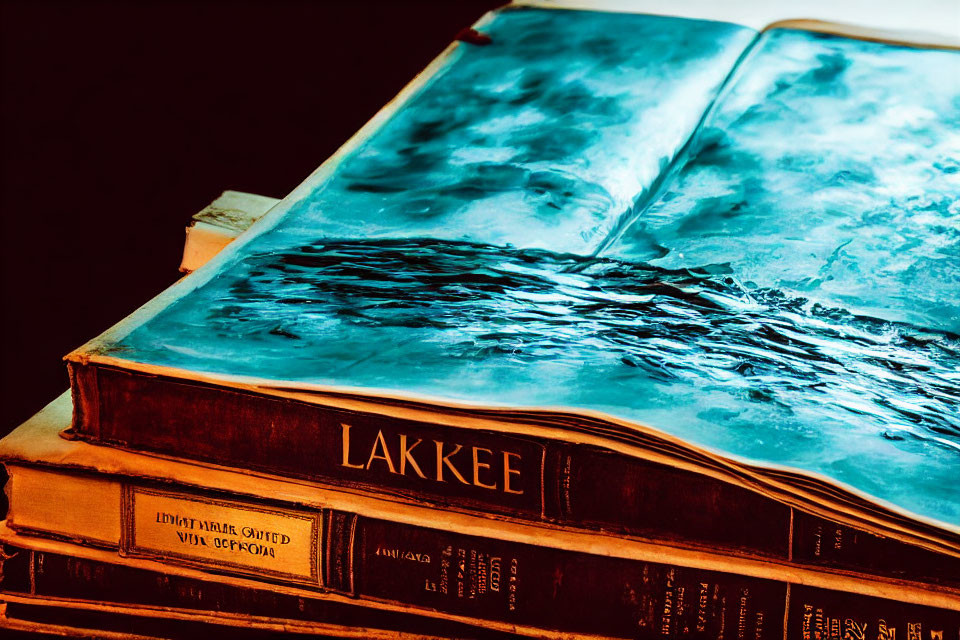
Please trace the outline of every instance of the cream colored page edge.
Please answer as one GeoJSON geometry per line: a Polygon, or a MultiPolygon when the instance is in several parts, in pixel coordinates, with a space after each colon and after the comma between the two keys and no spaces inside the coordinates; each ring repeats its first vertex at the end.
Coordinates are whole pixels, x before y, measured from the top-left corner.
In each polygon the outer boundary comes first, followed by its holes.
{"type": "Polygon", "coordinates": [[[183,253],[179,270],[183,272],[192,272],[204,265],[234,241],[237,236],[218,228],[211,228],[207,225],[201,226],[202,222],[186,228],[183,253]]]}
{"type": "Polygon", "coordinates": [[[201,223],[223,228],[223,221],[215,212],[232,211],[241,213],[242,229],[229,229],[236,235],[245,230],[257,219],[261,217],[280,202],[280,199],[251,193],[231,190],[224,190],[220,196],[193,216],[194,223],[201,223]]]}
{"type": "MultiPolygon", "coordinates": [[[[6,603],[0,600],[0,628],[12,631],[68,638],[80,638],[86,640],[93,638],[100,640],[170,640],[155,636],[109,631],[84,627],[30,621],[8,616],[6,612],[6,603]]],[[[10,602],[16,602],[19,598],[10,598],[10,602]]]]}

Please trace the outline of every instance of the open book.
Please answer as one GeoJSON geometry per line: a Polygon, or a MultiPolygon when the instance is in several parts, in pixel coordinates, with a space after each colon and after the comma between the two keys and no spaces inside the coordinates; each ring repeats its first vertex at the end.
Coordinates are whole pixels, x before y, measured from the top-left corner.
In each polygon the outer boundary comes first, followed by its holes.
{"type": "Polygon", "coordinates": [[[69,357],[75,412],[73,432],[79,438],[288,476],[383,491],[455,509],[477,509],[513,517],[628,530],[636,523],[611,522],[617,506],[582,494],[605,491],[571,469],[605,469],[615,496],[632,495],[615,476],[635,459],[660,461],[873,535],[955,558],[960,557],[960,500],[955,487],[960,447],[960,272],[958,224],[960,53],[946,45],[929,47],[817,32],[807,23],[757,30],[736,24],[673,17],[511,7],[487,16],[477,25],[493,43],[454,45],[303,184],[216,258],[69,357]],[[594,454],[615,456],[608,468],[594,454]],[[582,514],[608,508],[594,521],[582,514]]]}
{"type": "MultiPolygon", "coordinates": [[[[57,435],[69,423],[70,397],[65,394],[0,442],[0,457],[11,477],[5,489],[11,506],[0,533],[5,559],[0,598],[30,608],[55,604],[78,612],[113,611],[160,617],[178,611],[224,623],[274,623],[286,617],[292,627],[352,620],[365,609],[361,624],[386,629],[401,624],[424,633],[443,624],[543,638],[725,637],[730,626],[751,638],[856,637],[856,632],[890,630],[887,635],[955,638],[960,631],[960,559],[935,530],[918,539],[913,525],[862,501],[841,502],[844,493],[777,487],[775,475],[722,460],[652,434],[629,458],[586,444],[548,449],[543,473],[551,473],[558,448],[564,472],[543,484],[543,495],[532,492],[529,455],[544,427],[511,435],[509,422],[493,433],[456,427],[434,430],[441,439],[468,439],[518,452],[508,481],[515,494],[487,509],[469,509],[471,494],[443,511],[430,506],[430,499],[409,499],[391,486],[365,488],[356,483],[336,486],[65,440],[57,435]],[[873,520],[853,527],[817,514],[838,506],[840,518],[869,511],[873,520]],[[533,499],[550,518],[533,524],[539,514],[503,512],[533,499]],[[294,611],[281,600],[299,599],[294,611]],[[183,593],[176,583],[193,583],[183,593]]],[[[447,452],[446,480],[455,486],[458,473],[498,484],[491,449],[473,448],[473,473],[452,450],[447,452]]],[[[427,464],[414,440],[410,440],[400,465],[427,464]]],[[[358,428],[360,414],[328,410],[358,428]]],[[[384,415],[380,421],[388,434],[397,417],[384,415]]]]}

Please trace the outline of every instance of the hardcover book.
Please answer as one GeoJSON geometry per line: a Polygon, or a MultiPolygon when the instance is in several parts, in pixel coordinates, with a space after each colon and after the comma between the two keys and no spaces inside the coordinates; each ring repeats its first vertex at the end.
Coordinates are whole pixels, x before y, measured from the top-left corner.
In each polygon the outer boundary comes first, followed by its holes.
{"type": "Polygon", "coordinates": [[[581,510],[615,510],[629,481],[603,479],[605,455],[633,454],[653,441],[689,457],[688,441],[718,469],[747,462],[768,487],[780,482],[780,495],[832,496],[942,541],[956,537],[960,508],[954,484],[960,441],[958,251],[956,135],[960,54],[955,49],[824,33],[807,23],[757,30],[728,22],[508,6],[478,22],[490,44],[459,43],[449,49],[309,179],[216,258],[116,326],[68,356],[75,410],[74,437],[342,486],[374,488],[454,508],[476,508],[525,518],[630,529],[628,524],[581,510]],[[621,493],[609,504],[594,496],[566,505],[567,481],[577,492],[587,478],[621,493]],[[559,485],[560,502],[543,497],[559,485]]]}
{"type": "MultiPolygon", "coordinates": [[[[960,39],[804,20],[773,22],[762,4],[664,14],[658,0],[647,1],[649,15],[572,10],[533,0],[505,7],[480,19],[299,188],[282,201],[227,191],[189,227],[182,270],[196,272],[67,358],[72,390],[0,442],[10,509],[0,528],[0,627],[4,629],[116,637],[267,637],[287,633],[372,637],[709,638],[960,638],[960,376],[960,208],[960,39]]],[[[902,11],[899,21],[869,19],[906,29],[932,23],[902,11]]]]}
{"type": "Polygon", "coordinates": [[[190,572],[137,560],[107,562],[102,558],[108,554],[66,543],[18,536],[7,529],[0,529],[4,541],[0,587],[0,600],[6,603],[5,617],[0,617],[0,628],[21,628],[29,624],[28,630],[43,631],[46,626],[87,628],[86,637],[100,637],[108,630],[138,638],[268,638],[296,636],[396,640],[483,639],[504,638],[504,634],[411,613],[373,610],[352,602],[347,604],[217,581],[197,571],[190,572]]]}
{"type": "MultiPolygon", "coordinates": [[[[806,638],[808,629],[845,634],[879,625],[903,636],[920,627],[955,636],[960,630],[959,558],[903,542],[882,541],[863,532],[818,521],[821,530],[797,545],[793,533],[787,533],[790,550],[787,558],[714,544],[610,535],[441,511],[420,505],[388,501],[373,493],[349,492],[141,454],[114,451],[57,437],[70,409],[66,395],[3,441],[1,454],[10,477],[6,490],[11,505],[0,539],[8,548],[0,596],[41,621],[63,609],[90,615],[112,613],[139,618],[163,617],[156,607],[185,622],[227,624],[245,619],[265,629],[277,624],[289,595],[300,598],[299,615],[287,612],[295,629],[332,623],[323,612],[355,622],[358,608],[369,608],[368,625],[420,631],[460,626],[544,638],[588,637],[605,638],[723,636],[730,625],[753,638],[806,638]],[[833,559],[849,554],[837,565],[805,557],[807,543],[835,545],[833,559]],[[276,605],[272,619],[263,609],[276,605]],[[185,591],[170,591],[183,581],[185,591]]],[[[711,495],[736,507],[736,496],[711,495]]],[[[761,524],[769,514],[757,510],[754,521],[761,524]]]]}
{"type": "MultiPolygon", "coordinates": [[[[673,491],[659,486],[660,499],[675,504],[671,518],[657,522],[654,537],[598,532],[452,510],[442,511],[375,491],[346,490],[150,455],[119,451],[57,437],[69,417],[69,397],[65,395],[1,442],[0,453],[10,477],[6,490],[11,505],[0,541],[19,549],[105,563],[99,572],[127,573],[105,565],[118,565],[322,601],[335,611],[353,605],[367,607],[377,616],[397,612],[489,630],[539,637],[687,637],[695,633],[718,638],[733,621],[751,638],[802,638],[807,628],[851,630],[881,625],[905,636],[911,628],[933,629],[953,635],[960,620],[960,563],[955,544],[933,529],[922,533],[899,521],[900,534],[840,525],[791,507],[776,520],[778,502],[757,491],[740,491],[734,483],[720,482],[728,491],[712,489],[709,469],[681,472],[683,456],[676,463],[673,491]],[[718,532],[690,525],[721,522],[723,517],[736,521],[718,532]],[[722,516],[703,514],[714,500],[722,516]],[[706,500],[687,499],[700,488],[706,500]],[[686,484],[701,475],[699,488],[686,484]]],[[[117,582],[79,576],[43,582],[34,567],[28,593],[10,569],[0,586],[6,599],[24,606],[47,606],[57,593],[68,600],[60,605],[87,610],[78,594],[86,591],[92,598],[117,582]]],[[[253,597],[210,585],[206,605],[236,610],[236,599],[253,597]]],[[[128,593],[147,607],[152,590],[128,593]]],[[[256,614],[257,598],[245,612],[255,622],[268,623],[256,614]]],[[[116,604],[131,616],[134,603],[116,604]]],[[[664,471],[651,464],[651,479],[664,471]]]]}
{"type": "MultiPolygon", "coordinates": [[[[40,631],[51,625],[140,632],[135,637],[193,638],[202,633],[206,637],[279,637],[279,631],[289,634],[318,632],[337,637],[392,638],[409,640],[434,638],[422,629],[439,629],[445,638],[501,638],[517,636],[475,628],[462,628],[448,621],[435,620],[425,623],[412,614],[390,616],[390,612],[343,613],[335,603],[221,583],[210,577],[201,580],[173,569],[171,574],[145,568],[136,560],[107,561],[91,558],[99,554],[72,544],[20,539],[0,529],[10,573],[4,576],[5,617],[0,616],[0,629],[17,624],[40,631]],[[319,612],[335,622],[309,622],[319,612]],[[261,617],[247,612],[267,608],[271,615],[261,617]],[[242,606],[243,613],[231,614],[231,607],[242,606]],[[386,624],[386,628],[371,627],[371,621],[386,624]],[[279,618],[280,613],[290,615],[290,619],[279,618]],[[411,624],[421,625],[407,632],[411,624]]],[[[757,592],[741,592],[729,621],[738,637],[746,622],[755,624],[744,637],[798,640],[809,638],[888,637],[953,638],[960,629],[960,614],[910,605],[801,587],[775,608],[782,619],[764,619],[759,614],[752,620],[744,620],[745,607],[756,604],[757,592]]],[[[636,630],[630,638],[679,637],[726,637],[713,630],[698,633],[695,622],[676,613],[674,607],[706,609],[709,616],[728,606],[700,584],[696,604],[685,601],[684,584],[666,582],[667,610],[650,628],[636,630]]],[[[573,634],[559,637],[597,637],[573,634]]],[[[651,608],[663,603],[649,602],[651,608]]]]}

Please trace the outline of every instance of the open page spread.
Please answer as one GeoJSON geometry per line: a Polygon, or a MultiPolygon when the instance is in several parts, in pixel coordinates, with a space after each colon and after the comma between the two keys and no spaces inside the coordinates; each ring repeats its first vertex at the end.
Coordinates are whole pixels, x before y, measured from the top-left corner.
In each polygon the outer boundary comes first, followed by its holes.
{"type": "Polygon", "coordinates": [[[656,16],[519,8],[502,10],[480,24],[491,45],[458,44],[334,158],[239,241],[160,298],[69,357],[75,366],[101,365],[265,390],[349,390],[353,393],[509,410],[544,408],[611,419],[607,428],[640,437],[629,425],[641,424],[729,456],[826,476],[908,512],[951,525],[960,525],[960,497],[955,484],[960,462],[960,136],[960,51],[903,46],[785,28],[761,32],[725,23],[656,16]]]}

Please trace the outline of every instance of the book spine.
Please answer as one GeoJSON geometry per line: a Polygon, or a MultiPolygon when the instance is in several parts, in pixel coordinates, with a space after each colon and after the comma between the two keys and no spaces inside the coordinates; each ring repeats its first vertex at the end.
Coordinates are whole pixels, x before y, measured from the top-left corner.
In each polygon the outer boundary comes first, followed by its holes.
{"type": "MultiPolygon", "coordinates": [[[[648,611],[631,621],[633,633],[624,637],[707,638],[784,638],[794,640],[866,638],[931,640],[960,637],[960,613],[796,585],[785,585],[774,594],[784,598],[764,609],[755,603],[764,598],[755,585],[745,584],[732,594],[708,582],[690,582],[687,577],[669,569],[665,573],[643,572],[644,581],[613,584],[607,590],[620,589],[620,604],[629,603],[626,609],[648,611]],[[653,591],[646,585],[659,579],[661,598],[646,599],[653,591]]],[[[358,606],[242,588],[53,553],[35,552],[6,544],[3,555],[2,592],[59,599],[69,608],[70,601],[129,605],[179,611],[237,612],[252,618],[264,613],[274,620],[285,617],[292,621],[333,621],[340,625],[371,625],[404,633],[438,633],[452,637],[486,637],[490,631],[404,613],[369,610],[358,606]]],[[[603,620],[608,608],[595,611],[594,628],[614,626],[603,620]]],[[[547,614],[563,620],[572,616],[557,609],[547,614]]],[[[471,575],[468,562],[464,575],[471,575]]]]}
{"type": "Polygon", "coordinates": [[[0,597],[13,594],[76,606],[91,603],[149,609],[153,612],[164,611],[211,613],[224,616],[233,621],[281,621],[292,626],[313,624],[396,632],[401,637],[411,637],[423,634],[439,637],[474,638],[478,640],[502,636],[469,625],[401,612],[372,609],[354,604],[291,595],[263,589],[242,587],[168,573],[164,573],[61,554],[32,550],[5,543],[0,557],[0,597]]]}
{"type": "Polygon", "coordinates": [[[473,620],[502,629],[543,630],[551,634],[570,633],[632,638],[640,626],[654,626],[670,637],[699,623],[713,636],[733,617],[775,619],[782,614],[786,585],[778,581],[557,549],[372,518],[336,510],[314,512],[128,484],[125,488],[120,554],[229,574],[239,574],[414,610],[440,612],[457,620],[473,620]],[[676,606],[676,598],[706,588],[714,595],[708,607],[676,606]]]}
{"type": "Polygon", "coordinates": [[[388,522],[331,512],[330,521],[345,520],[351,535],[330,542],[330,565],[339,554],[352,568],[349,582],[338,582],[334,573],[328,588],[382,600],[406,592],[412,603],[473,618],[500,621],[514,625],[612,637],[634,637],[644,632],[667,638],[685,637],[696,631],[709,637],[722,637],[726,626],[737,619],[751,638],[782,638],[782,617],[786,588],[785,583],[691,568],[583,554],[414,527],[397,527],[388,522]],[[759,620],[774,621],[764,629],[759,620]]]}
{"type": "Polygon", "coordinates": [[[71,363],[76,417],[73,429],[78,436],[100,442],[387,494],[456,510],[480,512],[754,555],[960,587],[960,560],[804,514],[763,495],[712,477],[594,447],[491,430],[452,426],[319,405],[97,365],[71,363]],[[203,430],[203,437],[197,437],[198,425],[217,425],[203,430]]]}
{"type": "Polygon", "coordinates": [[[68,373],[73,404],[73,427],[80,434],[92,439],[101,439],[101,434],[99,429],[101,422],[99,411],[100,401],[99,386],[97,382],[97,376],[98,368],[93,366],[76,366],[68,363],[68,373]]]}
{"type": "Polygon", "coordinates": [[[960,638],[960,612],[907,604],[884,599],[865,597],[810,587],[791,585],[785,617],[788,621],[787,640],[946,640],[950,638],[960,638]]]}
{"type": "Polygon", "coordinates": [[[35,601],[31,598],[17,599],[6,603],[0,616],[0,629],[24,631],[45,638],[57,636],[103,640],[249,640],[289,640],[290,636],[313,638],[356,638],[362,640],[471,640],[475,635],[453,636],[438,636],[421,632],[406,632],[365,627],[346,627],[335,624],[291,624],[281,619],[231,619],[216,612],[195,613],[176,611],[145,611],[132,607],[35,601]]]}

